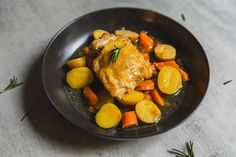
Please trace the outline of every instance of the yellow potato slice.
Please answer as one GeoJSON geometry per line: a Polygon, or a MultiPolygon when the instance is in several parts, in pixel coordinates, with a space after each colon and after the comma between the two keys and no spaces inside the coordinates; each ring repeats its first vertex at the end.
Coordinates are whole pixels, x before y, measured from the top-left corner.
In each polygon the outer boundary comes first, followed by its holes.
{"type": "Polygon", "coordinates": [[[86,57],[84,56],[82,57],[70,60],[66,62],[67,66],[71,69],[82,67],[86,66],[86,57]]]}
{"type": "Polygon", "coordinates": [[[121,102],[122,103],[125,105],[136,105],[136,103],[143,99],[144,99],[144,95],[143,92],[137,91],[135,90],[127,94],[122,97],[121,102]]]}
{"type": "Polygon", "coordinates": [[[136,104],[135,109],[135,111],[137,115],[137,116],[142,122],[147,123],[154,123],[160,119],[161,113],[160,109],[156,106],[156,104],[149,100],[145,100],[145,99],[140,101],[136,104]]]}
{"type": "Polygon", "coordinates": [[[160,44],[162,45],[158,45],[154,48],[154,52],[157,59],[162,61],[173,60],[175,59],[176,55],[176,50],[173,46],[166,44],[160,44]]]}
{"type": "Polygon", "coordinates": [[[97,113],[95,117],[95,122],[96,120],[97,125],[103,128],[111,128],[117,125],[120,121],[122,117],[122,115],[120,109],[115,105],[111,103],[107,103],[106,105],[105,103],[97,113]]]}
{"type": "Polygon", "coordinates": [[[96,105],[95,106],[95,107],[97,110],[101,108],[104,104],[109,103],[113,103],[114,101],[114,96],[113,98],[107,90],[102,90],[102,91],[98,93],[99,100],[98,101],[96,105]]]}
{"type": "Polygon", "coordinates": [[[66,80],[70,87],[75,89],[82,88],[91,84],[93,80],[93,74],[92,70],[88,69],[90,68],[84,67],[79,67],[81,68],[76,68],[69,71],[66,76],[66,80]]]}
{"type": "Polygon", "coordinates": [[[158,88],[159,88],[161,92],[171,95],[176,93],[181,87],[182,89],[182,84],[181,75],[177,69],[171,66],[164,66],[160,71],[158,75],[157,80],[158,88]]]}
{"type": "Polygon", "coordinates": [[[95,30],[93,33],[93,35],[94,39],[98,39],[101,38],[104,33],[108,33],[108,32],[104,30],[98,29],[99,30],[95,30]]]}
{"type": "Polygon", "coordinates": [[[116,30],[115,33],[116,35],[123,36],[130,38],[131,41],[136,41],[134,40],[138,39],[139,35],[138,33],[128,30],[116,30]]]}

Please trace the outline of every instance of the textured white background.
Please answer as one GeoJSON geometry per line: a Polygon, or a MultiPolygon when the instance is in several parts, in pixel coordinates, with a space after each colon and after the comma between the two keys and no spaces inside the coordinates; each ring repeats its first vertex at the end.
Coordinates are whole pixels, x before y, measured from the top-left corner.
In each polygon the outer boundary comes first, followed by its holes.
{"type": "Polygon", "coordinates": [[[196,157],[236,157],[236,151],[236,70],[236,48],[235,44],[236,40],[236,0],[153,0],[89,0],[0,0],[0,88],[2,88],[8,83],[10,78],[15,75],[25,82],[24,85],[16,89],[0,95],[0,156],[44,157],[77,156],[81,156],[96,157],[101,156],[108,157],[112,156],[123,157],[131,156],[136,157],[164,157],[173,156],[167,153],[167,149],[174,147],[183,148],[185,142],[189,140],[194,141],[196,157]],[[143,139],[126,142],[118,142],[102,140],[86,134],[63,118],[52,106],[46,96],[42,87],[41,80],[41,64],[43,52],[49,41],[52,37],[64,24],[77,17],[95,10],[111,7],[117,7],[119,6],[140,7],[153,10],[168,16],[179,22],[193,33],[201,43],[208,57],[210,66],[210,82],[207,94],[196,112],[186,121],[176,128],[163,134],[143,139]],[[33,108],[33,112],[21,122],[19,121],[25,113],[33,108]],[[231,83],[224,86],[222,82],[233,79],[231,83]],[[185,14],[186,22],[181,19],[181,13],[185,14]]]}

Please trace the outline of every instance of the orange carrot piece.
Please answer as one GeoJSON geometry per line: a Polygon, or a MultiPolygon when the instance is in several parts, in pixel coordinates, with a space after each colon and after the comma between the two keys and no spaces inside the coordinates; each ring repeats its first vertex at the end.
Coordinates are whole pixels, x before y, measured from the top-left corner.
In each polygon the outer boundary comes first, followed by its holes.
{"type": "Polygon", "coordinates": [[[149,60],[150,58],[150,54],[148,53],[143,53],[145,52],[141,53],[143,56],[145,60],[149,60]]]}
{"type": "Polygon", "coordinates": [[[189,80],[189,78],[188,73],[181,69],[178,64],[174,61],[168,61],[164,62],[161,62],[155,63],[156,68],[160,69],[164,66],[171,66],[176,68],[180,73],[182,77],[183,81],[185,81],[189,80]]]}
{"type": "Polygon", "coordinates": [[[137,117],[135,112],[133,111],[130,111],[123,113],[122,120],[122,128],[125,128],[137,125],[138,123],[137,117]]]}
{"type": "Polygon", "coordinates": [[[153,47],[154,46],[154,42],[148,35],[143,32],[141,32],[139,36],[139,43],[141,47],[144,52],[150,52],[150,51],[153,47]]]}
{"type": "Polygon", "coordinates": [[[97,95],[93,92],[91,88],[87,86],[88,87],[85,87],[83,91],[84,97],[85,97],[87,101],[89,106],[95,106],[98,100],[98,99],[97,95]]]}
{"type": "Polygon", "coordinates": [[[82,50],[85,54],[88,54],[89,52],[89,47],[87,46],[85,47],[83,47],[82,50]]]}
{"type": "Polygon", "coordinates": [[[188,81],[189,79],[188,73],[183,70],[179,68],[178,70],[180,73],[182,77],[183,81],[188,81]]]}
{"type": "Polygon", "coordinates": [[[166,62],[156,62],[152,65],[155,65],[156,68],[160,70],[162,67],[167,66],[165,63],[166,62]]]}
{"type": "Polygon", "coordinates": [[[155,86],[155,84],[153,80],[146,80],[138,84],[138,87],[137,85],[136,90],[153,90],[155,86]]]}
{"type": "Polygon", "coordinates": [[[152,98],[154,101],[155,102],[160,105],[163,106],[164,106],[164,100],[160,95],[157,90],[151,90],[150,93],[152,97],[152,98]]]}
{"type": "Polygon", "coordinates": [[[154,100],[152,98],[149,91],[144,91],[144,99],[152,101],[154,100]]]}

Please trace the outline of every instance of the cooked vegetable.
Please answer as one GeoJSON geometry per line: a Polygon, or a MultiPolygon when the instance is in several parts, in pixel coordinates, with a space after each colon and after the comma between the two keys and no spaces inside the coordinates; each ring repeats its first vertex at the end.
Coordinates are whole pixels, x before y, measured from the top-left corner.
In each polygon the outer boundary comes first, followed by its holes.
{"type": "Polygon", "coordinates": [[[157,78],[157,83],[159,88],[161,92],[171,95],[176,93],[181,87],[182,89],[182,83],[181,76],[178,70],[175,68],[171,66],[164,66],[160,71],[157,78]]]}
{"type": "Polygon", "coordinates": [[[87,101],[88,107],[88,112],[96,113],[95,118],[96,123],[99,127],[106,128],[111,128],[116,126],[120,126],[123,128],[127,128],[138,125],[138,119],[144,123],[156,123],[161,117],[161,112],[158,106],[164,106],[165,110],[169,110],[168,103],[168,99],[163,99],[162,94],[172,95],[178,92],[182,87],[182,83],[190,78],[185,71],[181,69],[175,61],[177,51],[173,46],[160,42],[144,32],[137,33],[130,30],[117,30],[112,33],[97,28],[93,33],[94,40],[89,45],[83,46],[81,50],[82,50],[86,56],[70,60],[66,63],[70,70],[66,75],[66,81],[71,88],[77,89],[81,88],[83,89],[84,97],[87,101]],[[100,80],[95,80],[93,84],[98,83],[98,86],[94,88],[89,87],[93,81],[94,77],[100,80]],[[122,114],[119,108],[121,103],[122,105],[122,111],[126,111],[122,114]],[[92,89],[100,90],[96,94],[92,89]],[[120,125],[117,124],[121,121],[120,125]],[[129,111],[135,109],[135,111],[129,111]]]}
{"type": "Polygon", "coordinates": [[[151,39],[148,35],[143,32],[141,32],[139,36],[139,43],[143,52],[150,52],[150,51],[153,47],[154,43],[153,39],[151,39]]]}
{"type": "Polygon", "coordinates": [[[137,117],[134,111],[131,111],[123,113],[122,118],[122,128],[126,128],[137,125],[138,123],[137,117]]]}
{"type": "Polygon", "coordinates": [[[90,87],[86,86],[85,88],[84,86],[83,92],[85,99],[86,99],[89,106],[95,106],[98,100],[98,96],[94,93],[90,87]]]}
{"type": "Polygon", "coordinates": [[[137,116],[142,122],[147,123],[155,123],[159,118],[160,120],[161,112],[157,106],[156,105],[156,104],[151,101],[147,100],[142,100],[140,101],[136,104],[135,111],[137,115],[137,116]]]}
{"type": "Polygon", "coordinates": [[[122,97],[121,102],[125,105],[134,105],[138,102],[144,98],[144,96],[143,92],[137,91],[135,90],[127,94],[122,97]]]}
{"type": "Polygon", "coordinates": [[[98,39],[101,38],[104,33],[108,33],[108,32],[104,30],[98,29],[99,30],[95,30],[93,33],[93,35],[94,39],[98,39]]]}
{"type": "Polygon", "coordinates": [[[87,46],[85,47],[83,47],[82,50],[85,54],[88,54],[89,52],[89,47],[87,46]]]}
{"type": "Polygon", "coordinates": [[[67,66],[71,69],[82,67],[86,66],[86,57],[84,56],[82,57],[70,60],[66,62],[67,66]]]}
{"type": "Polygon", "coordinates": [[[136,90],[153,90],[155,86],[155,84],[153,80],[146,80],[138,84],[138,87],[137,85],[136,90]]]}
{"type": "Polygon", "coordinates": [[[164,100],[160,95],[157,90],[151,90],[150,93],[152,98],[154,102],[162,106],[164,106],[164,100]]]}
{"type": "Polygon", "coordinates": [[[96,109],[100,109],[104,104],[109,103],[113,103],[114,99],[114,96],[113,98],[107,90],[103,90],[99,92],[98,95],[99,99],[96,105],[95,106],[96,109]]]}
{"type": "Polygon", "coordinates": [[[155,63],[155,66],[159,69],[160,69],[165,66],[171,66],[176,68],[180,73],[182,77],[183,81],[185,81],[189,80],[189,78],[188,73],[181,69],[175,61],[168,61],[164,62],[161,62],[155,63]]]}
{"type": "Polygon", "coordinates": [[[97,113],[95,117],[95,122],[96,120],[97,125],[103,128],[111,128],[117,125],[120,121],[122,116],[121,112],[117,106],[111,103],[107,103],[106,105],[105,103],[97,113]]]}
{"type": "Polygon", "coordinates": [[[66,80],[70,87],[75,89],[82,88],[91,84],[93,80],[93,74],[91,70],[89,68],[85,67],[79,67],[81,68],[76,68],[69,71],[66,76],[66,80]]]}
{"type": "Polygon", "coordinates": [[[132,42],[133,42],[138,39],[139,35],[138,33],[128,30],[116,30],[115,33],[116,35],[123,36],[130,38],[132,42]]]}
{"type": "Polygon", "coordinates": [[[152,101],[154,100],[152,98],[149,91],[144,91],[144,99],[152,101]]]}
{"type": "Polygon", "coordinates": [[[157,45],[154,49],[155,55],[158,60],[165,61],[170,60],[174,60],[176,55],[176,50],[173,46],[166,44],[159,44],[161,45],[157,45]]]}

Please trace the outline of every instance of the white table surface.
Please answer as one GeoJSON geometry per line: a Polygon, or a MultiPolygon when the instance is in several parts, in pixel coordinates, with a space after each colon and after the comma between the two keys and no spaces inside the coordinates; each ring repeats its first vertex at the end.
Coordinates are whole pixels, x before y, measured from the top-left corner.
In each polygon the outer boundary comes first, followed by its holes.
{"type": "Polygon", "coordinates": [[[73,156],[104,157],[169,157],[173,156],[166,151],[172,147],[183,148],[186,141],[192,140],[194,143],[196,157],[236,157],[236,65],[236,0],[230,0],[152,0],[89,0],[0,0],[0,88],[4,88],[12,76],[16,75],[20,80],[24,81],[24,85],[15,89],[0,95],[0,157],[14,157],[18,156],[25,157],[75,157],[73,156]],[[193,33],[202,45],[209,60],[210,68],[210,84],[206,95],[200,106],[194,114],[186,121],[179,126],[163,134],[147,138],[132,141],[122,142],[108,141],[89,135],[70,123],[58,113],[50,103],[43,89],[41,81],[41,66],[43,53],[49,41],[56,32],[66,23],[77,17],[95,10],[112,7],[123,7],[140,7],[153,10],[168,16],[180,23],[193,33]],[[32,113],[22,121],[20,121],[24,114],[32,109],[32,113]],[[223,86],[223,82],[233,79],[231,83],[223,86]],[[181,20],[181,14],[185,15],[186,21],[181,20]]]}

